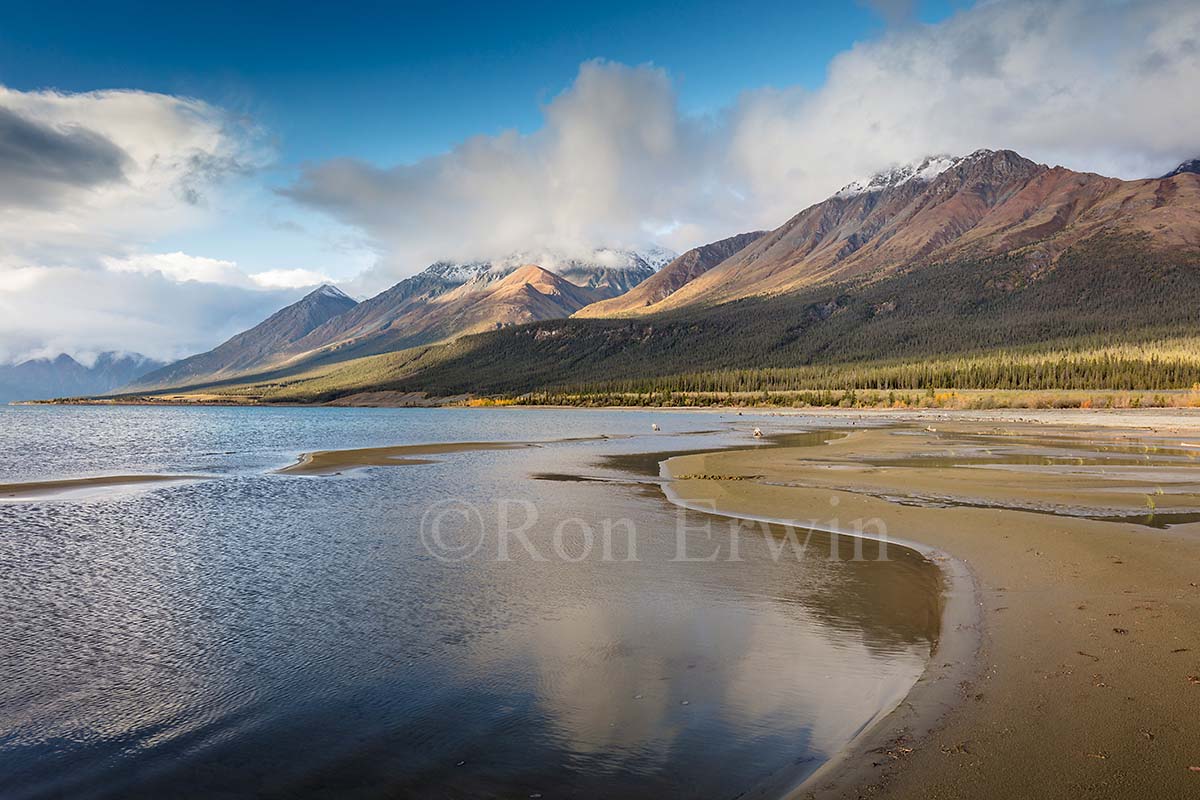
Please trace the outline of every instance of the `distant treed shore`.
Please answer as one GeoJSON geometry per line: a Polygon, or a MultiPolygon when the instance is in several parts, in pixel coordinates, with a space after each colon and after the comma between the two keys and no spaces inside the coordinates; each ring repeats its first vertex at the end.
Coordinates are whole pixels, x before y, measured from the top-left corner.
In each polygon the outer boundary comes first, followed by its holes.
{"type": "MultiPolygon", "coordinates": [[[[472,392],[468,386],[449,391],[410,385],[401,377],[390,389],[404,388],[444,396],[474,395],[477,403],[536,405],[639,406],[755,406],[1006,408],[1010,407],[1191,407],[1200,405],[1200,338],[1175,337],[1100,347],[1040,349],[918,361],[821,364],[790,368],[726,369],[548,386],[516,386],[506,391],[472,392]]],[[[269,402],[321,402],[334,399],[326,394],[335,382],[318,377],[310,381],[238,388],[269,402]]]]}
{"type": "Polygon", "coordinates": [[[1111,347],[1099,351],[1015,354],[1001,353],[975,357],[892,364],[817,365],[787,369],[755,369],[715,371],[564,387],[560,391],[527,393],[507,398],[520,404],[639,406],[745,406],[911,408],[1095,408],[1200,407],[1200,340],[1176,339],[1168,341],[1111,347]]]}
{"type": "Polygon", "coordinates": [[[567,387],[567,393],[634,393],[677,392],[723,393],[767,391],[778,392],[854,389],[896,391],[926,390],[940,388],[1018,390],[1106,389],[1113,390],[1163,390],[1188,389],[1200,383],[1200,352],[1195,341],[1176,341],[1168,343],[1109,348],[1101,352],[1063,353],[995,354],[970,358],[936,359],[913,363],[835,364],[787,368],[724,370],[584,384],[567,387]]]}
{"type": "Polygon", "coordinates": [[[805,408],[915,409],[926,408],[965,410],[1008,409],[1079,409],[1200,408],[1200,385],[1192,390],[1155,392],[1061,391],[931,389],[921,392],[862,390],[769,391],[734,393],[668,392],[643,394],[635,393],[597,393],[591,394],[535,393],[513,398],[479,398],[454,402],[479,407],[501,406],[658,407],[805,408]]]}

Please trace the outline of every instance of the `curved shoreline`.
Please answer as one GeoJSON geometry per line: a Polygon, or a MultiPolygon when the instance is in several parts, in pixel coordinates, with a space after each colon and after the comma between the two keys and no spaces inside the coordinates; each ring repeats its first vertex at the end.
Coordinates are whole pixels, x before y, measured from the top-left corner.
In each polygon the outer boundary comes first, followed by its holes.
{"type": "Polygon", "coordinates": [[[864,767],[872,753],[885,752],[907,736],[923,737],[949,709],[959,702],[957,689],[959,682],[977,674],[981,670],[980,653],[982,640],[981,617],[974,579],[968,565],[945,551],[919,542],[882,536],[799,520],[729,511],[689,501],[679,496],[672,484],[677,478],[670,470],[671,458],[661,463],[663,494],[670,503],[682,508],[725,518],[772,524],[882,542],[915,551],[937,565],[944,580],[939,637],[927,660],[925,669],[905,695],[891,707],[883,709],[863,726],[860,732],[812,773],[783,796],[789,800],[810,797],[819,785],[827,792],[863,785],[871,775],[864,767]]]}
{"type": "MultiPolygon", "coordinates": [[[[939,565],[962,571],[957,580],[971,580],[974,621],[945,616],[942,625],[947,634],[907,698],[796,788],[790,797],[1021,798],[1036,796],[1143,797],[1151,788],[1164,796],[1186,796],[1200,790],[1200,753],[1195,749],[1193,714],[1200,678],[1200,524],[1186,523],[1159,530],[1129,521],[1057,516],[999,507],[926,507],[902,503],[904,491],[920,491],[941,482],[958,493],[971,492],[962,467],[929,468],[930,451],[961,453],[966,438],[982,434],[978,419],[965,418],[902,434],[861,431],[817,449],[769,448],[688,455],[663,463],[671,478],[668,501],[703,503],[700,510],[855,535],[857,531],[795,518],[834,501],[843,519],[878,518],[920,551],[953,555],[939,565]],[[885,451],[926,458],[921,466],[869,463],[885,451]],[[889,481],[902,491],[883,497],[871,489],[889,481]]],[[[1051,433],[1069,436],[1075,449],[1163,443],[1160,432],[1035,425],[1017,426],[1024,439],[1003,439],[1005,453],[1039,447],[1051,433]]],[[[1039,476],[1033,491],[1077,499],[1082,505],[1104,496],[1107,489],[1103,473],[1087,484],[1054,475],[1039,476]]],[[[1020,495],[1032,489],[996,470],[994,488],[1020,495]]],[[[1188,466],[1196,473],[1184,491],[1200,495],[1200,461],[1188,466]]],[[[1153,470],[1140,492],[1154,494],[1153,470]]]]}

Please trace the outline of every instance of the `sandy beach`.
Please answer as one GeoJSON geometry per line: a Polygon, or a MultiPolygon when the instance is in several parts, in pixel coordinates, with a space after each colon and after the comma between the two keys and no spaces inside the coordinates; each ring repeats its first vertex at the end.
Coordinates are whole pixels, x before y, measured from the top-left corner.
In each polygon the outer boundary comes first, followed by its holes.
{"type": "Polygon", "coordinates": [[[677,457],[667,462],[671,495],[680,503],[711,504],[718,513],[853,528],[852,520],[878,518],[889,536],[935,549],[969,572],[977,615],[946,617],[941,645],[925,675],[903,705],[797,790],[797,797],[995,798],[1196,796],[1200,789],[1200,746],[1196,738],[1195,711],[1200,695],[1200,523],[1152,527],[1195,511],[1200,503],[1196,419],[1190,414],[1090,414],[1047,412],[1036,415],[849,415],[846,424],[872,421],[889,427],[859,430],[819,447],[769,447],[677,457]]]}

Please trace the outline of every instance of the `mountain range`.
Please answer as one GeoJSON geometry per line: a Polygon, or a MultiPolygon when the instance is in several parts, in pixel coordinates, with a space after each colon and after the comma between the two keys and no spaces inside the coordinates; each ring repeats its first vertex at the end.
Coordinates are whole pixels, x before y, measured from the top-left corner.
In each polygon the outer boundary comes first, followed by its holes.
{"type": "MultiPolygon", "coordinates": [[[[711,370],[861,363],[885,359],[938,357],[990,348],[1039,346],[1163,332],[1188,335],[1200,316],[1200,179],[1191,160],[1159,179],[1123,180],[1036,163],[1010,150],[981,150],[965,156],[936,155],[857,182],[799,213],[773,231],[741,234],[692,250],[659,266],[632,254],[614,275],[611,267],[523,257],[469,265],[441,263],[323,322],[300,338],[224,368],[192,373],[188,381],[211,381],[233,372],[244,394],[265,398],[329,398],[368,388],[442,392],[515,392],[564,385],[711,370]],[[286,391],[255,382],[266,376],[289,376],[286,391]]],[[[180,386],[170,373],[156,386],[180,386]]]]}
{"type": "Polygon", "coordinates": [[[125,386],[146,373],[161,368],[164,364],[141,355],[107,352],[99,354],[91,366],[85,366],[67,354],[61,354],[54,358],[39,358],[8,365],[0,365],[0,403],[67,397],[77,397],[106,394],[125,386]]]}
{"type": "Polygon", "coordinates": [[[191,357],[145,376],[134,388],[139,390],[196,385],[267,370],[300,369],[447,340],[458,336],[549,319],[566,317],[592,303],[622,295],[643,282],[674,255],[657,246],[643,251],[600,249],[584,256],[514,254],[502,259],[462,263],[441,261],[359,304],[331,286],[324,286],[269,319],[208,352],[191,357]]]}
{"type": "Polygon", "coordinates": [[[1194,175],[1182,170],[1162,179],[1127,181],[1038,164],[1011,151],[982,150],[962,158],[932,157],[914,166],[878,175],[868,184],[852,184],[829,199],[803,211],[777,229],[645,311],[652,312],[698,304],[709,305],[757,295],[771,295],[868,275],[877,279],[903,267],[1019,252],[1031,270],[1050,265],[1071,246],[1100,234],[1150,234],[1157,247],[1200,247],[1200,189],[1194,175]]]}

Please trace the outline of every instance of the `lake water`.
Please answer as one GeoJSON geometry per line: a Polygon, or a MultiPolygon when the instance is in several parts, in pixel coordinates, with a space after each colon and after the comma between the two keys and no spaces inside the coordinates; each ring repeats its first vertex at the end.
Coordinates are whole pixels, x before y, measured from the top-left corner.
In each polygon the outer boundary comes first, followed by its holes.
{"type": "Polygon", "coordinates": [[[828,558],[829,546],[817,535],[803,559],[779,554],[779,531],[748,527],[737,536],[737,560],[730,560],[728,521],[674,508],[656,485],[658,453],[754,444],[748,430],[812,430],[813,421],[667,412],[444,409],[0,407],[0,483],[131,473],[188,474],[200,479],[0,504],[0,794],[6,798],[93,797],[772,797],[793,787],[904,696],[924,668],[938,631],[939,572],[925,558],[893,545],[886,561],[828,558]],[[550,443],[537,448],[450,453],[427,465],[370,468],[323,477],[274,474],[305,451],[413,443],[582,439],[596,436],[626,437],[550,443]]]}

